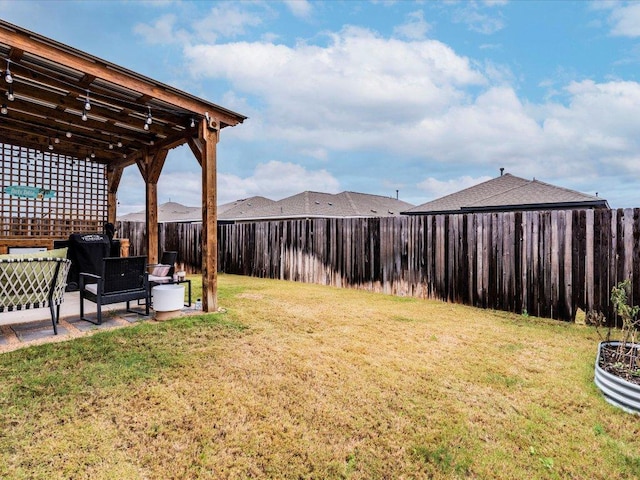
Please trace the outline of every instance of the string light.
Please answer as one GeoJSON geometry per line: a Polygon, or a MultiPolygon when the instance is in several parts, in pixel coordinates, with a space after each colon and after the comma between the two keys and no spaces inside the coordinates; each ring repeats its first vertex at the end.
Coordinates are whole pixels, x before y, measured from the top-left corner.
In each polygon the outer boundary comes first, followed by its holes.
{"type": "MultiPolygon", "coordinates": [[[[144,130],[149,131],[154,119],[151,107],[147,105],[147,113],[146,117],[141,111],[141,105],[119,96],[115,91],[116,95],[111,95],[102,93],[98,93],[94,99],[102,100],[107,102],[114,101],[127,106],[135,112],[137,109],[139,117],[144,118],[144,130]]],[[[188,110],[182,109],[165,108],[154,106],[156,110],[156,115],[158,110],[176,118],[168,121],[168,128],[173,121],[178,127],[185,120],[189,120],[189,124],[191,128],[196,127],[198,123],[193,113],[188,110]]],[[[12,85],[15,79],[12,74],[10,65],[13,61],[9,58],[5,58],[7,63],[4,78],[6,85],[5,95],[7,100],[7,103],[2,104],[0,110],[0,115],[7,115],[9,110],[7,107],[8,101],[14,102],[16,97],[12,85]]],[[[35,72],[40,76],[62,84],[77,88],[77,84],[48,74],[44,72],[35,70],[26,65],[20,67],[28,72],[35,72]]],[[[87,88],[81,114],[82,121],[86,122],[89,118],[88,114],[92,108],[91,98],[92,93],[87,88]]],[[[58,130],[54,137],[49,136],[47,148],[55,149],[54,145],[60,144],[60,138],[64,135],[68,138],[72,138],[73,134],[71,130],[62,132],[58,130]]],[[[123,144],[121,140],[113,141],[111,134],[108,145],[109,150],[113,150],[115,147],[122,148],[123,144]]],[[[153,145],[155,144],[153,137],[148,144],[153,145]]],[[[95,158],[95,153],[92,152],[91,158],[95,158]]],[[[126,159],[128,155],[124,154],[122,156],[126,159]]],[[[82,134],[80,138],[85,138],[82,134]]],[[[81,96],[78,100],[82,101],[81,96]]]]}
{"type": "Polygon", "coordinates": [[[5,76],[5,79],[6,83],[10,84],[13,83],[13,78],[11,74],[10,67],[10,61],[11,60],[7,59],[7,68],[5,76]]]}
{"type": "Polygon", "coordinates": [[[95,158],[95,156],[96,156],[94,151],[92,151],[90,155],[91,158],[95,158]]]}
{"type": "MultiPolygon", "coordinates": [[[[77,88],[77,84],[67,81],[62,80],[46,73],[41,71],[37,71],[31,68],[27,65],[22,65],[22,68],[30,72],[36,73],[41,77],[49,79],[69,87],[77,88]]],[[[99,97],[107,101],[115,101],[127,106],[133,110],[140,107],[138,103],[124,99],[125,98],[104,94],[100,94],[99,97]]],[[[192,117],[188,116],[190,112],[182,110],[158,107],[153,107],[170,115],[176,115],[184,117],[191,118],[191,123],[192,129],[195,125],[195,121],[192,117]]],[[[7,64],[7,70],[5,73],[5,79],[7,83],[13,83],[13,78],[11,74],[9,66],[11,61],[9,58],[6,58],[7,64]]],[[[87,89],[86,99],[89,99],[90,92],[87,89]]],[[[91,109],[91,104],[90,106],[87,110],[91,109]]]]}

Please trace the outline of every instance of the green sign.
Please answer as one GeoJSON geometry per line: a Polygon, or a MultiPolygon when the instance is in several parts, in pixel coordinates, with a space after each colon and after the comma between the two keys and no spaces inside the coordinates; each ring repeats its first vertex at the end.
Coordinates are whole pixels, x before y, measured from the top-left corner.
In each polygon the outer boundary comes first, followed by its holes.
{"type": "Polygon", "coordinates": [[[26,198],[39,199],[49,199],[55,197],[55,191],[31,186],[26,186],[12,185],[4,188],[4,193],[9,195],[26,198]]]}

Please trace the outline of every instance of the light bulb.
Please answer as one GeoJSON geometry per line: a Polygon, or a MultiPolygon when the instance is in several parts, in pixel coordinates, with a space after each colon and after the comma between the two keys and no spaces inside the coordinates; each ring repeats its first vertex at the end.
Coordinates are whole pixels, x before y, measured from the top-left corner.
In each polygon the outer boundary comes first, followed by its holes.
{"type": "Polygon", "coordinates": [[[125,154],[127,153],[123,154],[123,158],[126,159],[127,158],[127,154],[125,154]]]}
{"type": "Polygon", "coordinates": [[[9,59],[7,59],[7,68],[5,78],[6,83],[10,84],[13,83],[13,78],[10,71],[9,63],[10,63],[9,59]]]}
{"type": "Polygon", "coordinates": [[[88,119],[86,111],[83,111],[82,118],[83,121],[87,121],[87,117],[88,119]]]}
{"type": "Polygon", "coordinates": [[[69,131],[68,130],[65,134],[65,135],[67,138],[71,138],[72,137],[72,133],[69,131]]]}
{"type": "Polygon", "coordinates": [[[89,99],[89,92],[88,89],[86,93],[85,104],[84,109],[87,111],[91,110],[91,105],[89,99]]]}
{"type": "Polygon", "coordinates": [[[121,141],[119,140],[117,143],[117,147],[121,148],[123,145],[121,141]]]}
{"type": "Polygon", "coordinates": [[[8,109],[6,105],[7,104],[3,104],[1,108],[0,109],[0,113],[3,113],[1,114],[6,115],[8,113],[8,109]]]}
{"type": "Polygon", "coordinates": [[[108,146],[108,147],[111,151],[113,148],[113,144],[110,142],[108,146]]]}
{"type": "Polygon", "coordinates": [[[54,143],[57,144],[61,143],[60,142],[60,140],[58,136],[57,135],[54,139],[54,143]]]}
{"type": "Polygon", "coordinates": [[[150,124],[146,123],[144,125],[144,130],[148,131],[149,129],[149,125],[150,124]]]}
{"type": "Polygon", "coordinates": [[[53,144],[49,143],[48,148],[49,150],[53,150],[54,148],[53,144]]]}
{"type": "Polygon", "coordinates": [[[9,101],[14,101],[15,99],[15,98],[12,85],[9,85],[9,88],[6,94],[9,101]]]}
{"type": "Polygon", "coordinates": [[[96,156],[94,152],[92,151],[90,155],[91,158],[95,158],[95,156],[96,156]]]}
{"type": "Polygon", "coordinates": [[[193,128],[195,127],[195,121],[192,117],[191,120],[190,127],[193,128]]]}

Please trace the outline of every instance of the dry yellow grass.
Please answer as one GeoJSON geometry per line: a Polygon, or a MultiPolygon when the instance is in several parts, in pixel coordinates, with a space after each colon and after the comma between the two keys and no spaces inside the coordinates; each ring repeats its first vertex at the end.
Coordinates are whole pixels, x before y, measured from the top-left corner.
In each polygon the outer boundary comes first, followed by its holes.
{"type": "Polygon", "coordinates": [[[593,365],[598,336],[590,328],[443,303],[277,281],[220,276],[220,303],[227,313],[156,324],[151,323],[78,340],[9,353],[0,357],[0,475],[4,478],[178,479],[313,478],[317,479],[528,478],[623,479],[640,477],[640,440],[638,419],[607,405],[593,385],[593,365]]]}

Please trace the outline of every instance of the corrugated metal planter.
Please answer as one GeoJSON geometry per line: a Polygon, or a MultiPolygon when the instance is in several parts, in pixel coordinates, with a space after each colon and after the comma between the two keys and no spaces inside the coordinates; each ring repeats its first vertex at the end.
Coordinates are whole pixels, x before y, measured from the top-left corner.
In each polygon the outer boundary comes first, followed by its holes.
{"type": "MultiPolygon", "coordinates": [[[[602,392],[607,402],[624,410],[627,412],[640,415],[640,385],[629,382],[604,370],[600,365],[601,351],[603,346],[609,346],[616,347],[621,343],[616,341],[610,342],[600,342],[598,349],[598,354],[595,365],[595,384],[602,392]]],[[[637,344],[636,349],[640,348],[637,344]]]]}

